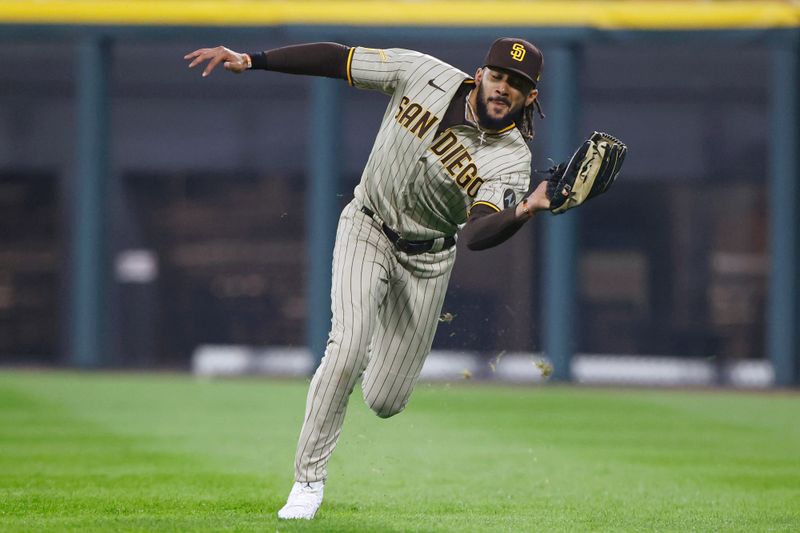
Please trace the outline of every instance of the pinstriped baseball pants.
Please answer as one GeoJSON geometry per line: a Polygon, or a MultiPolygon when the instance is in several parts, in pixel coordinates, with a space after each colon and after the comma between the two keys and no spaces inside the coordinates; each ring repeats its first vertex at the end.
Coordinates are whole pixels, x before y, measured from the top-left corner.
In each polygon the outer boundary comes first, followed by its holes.
{"type": "Polygon", "coordinates": [[[377,223],[360,211],[360,206],[355,199],[343,211],[340,217],[334,251],[332,289],[332,325],[324,356],[310,384],[304,419],[295,459],[296,482],[325,481],[327,464],[339,438],[349,397],[357,381],[361,376],[364,400],[379,417],[387,418],[400,412],[407,404],[433,340],[455,257],[455,248],[410,257],[394,248],[377,223]]]}

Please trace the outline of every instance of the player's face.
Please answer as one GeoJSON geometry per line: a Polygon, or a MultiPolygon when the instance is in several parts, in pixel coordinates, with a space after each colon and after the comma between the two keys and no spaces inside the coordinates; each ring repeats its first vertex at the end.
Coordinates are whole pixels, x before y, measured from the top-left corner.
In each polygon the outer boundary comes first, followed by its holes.
{"type": "Polygon", "coordinates": [[[512,72],[487,67],[477,70],[475,80],[478,87],[477,103],[479,119],[483,125],[492,129],[499,129],[515,121],[525,106],[532,104],[538,93],[528,80],[512,72]]]}

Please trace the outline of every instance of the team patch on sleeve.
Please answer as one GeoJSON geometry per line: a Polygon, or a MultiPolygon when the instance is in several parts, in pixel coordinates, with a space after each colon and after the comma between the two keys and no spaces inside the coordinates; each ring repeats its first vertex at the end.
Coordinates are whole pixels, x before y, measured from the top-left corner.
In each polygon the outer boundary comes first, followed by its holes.
{"type": "Polygon", "coordinates": [[[503,202],[504,208],[508,208],[516,205],[516,195],[513,189],[506,189],[503,195],[503,202]]]}
{"type": "Polygon", "coordinates": [[[483,203],[494,206],[499,211],[503,209],[513,208],[526,193],[529,183],[529,176],[525,174],[521,173],[519,174],[512,174],[495,177],[487,181],[484,184],[472,205],[483,203]]]}

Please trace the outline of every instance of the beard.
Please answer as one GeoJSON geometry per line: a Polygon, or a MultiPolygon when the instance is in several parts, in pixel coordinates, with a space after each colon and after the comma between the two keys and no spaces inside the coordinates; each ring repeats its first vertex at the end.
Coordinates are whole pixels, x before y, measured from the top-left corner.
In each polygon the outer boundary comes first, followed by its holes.
{"type": "Polygon", "coordinates": [[[522,108],[515,110],[510,109],[511,103],[507,98],[499,97],[490,97],[488,101],[499,101],[503,102],[509,107],[510,111],[504,116],[500,118],[495,118],[489,115],[487,104],[487,100],[484,97],[483,84],[478,85],[477,99],[476,97],[477,104],[476,113],[481,126],[491,130],[500,130],[515,122],[519,123],[522,116],[522,108]]]}

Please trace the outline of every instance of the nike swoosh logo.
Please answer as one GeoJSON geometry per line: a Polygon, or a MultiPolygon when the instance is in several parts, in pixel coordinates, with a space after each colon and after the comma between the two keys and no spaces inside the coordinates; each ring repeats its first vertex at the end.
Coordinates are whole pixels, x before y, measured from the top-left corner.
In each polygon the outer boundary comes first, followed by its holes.
{"type": "Polygon", "coordinates": [[[432,87],[439,90],[443,92],[445,92],[445,90],[439,86],[434,83],[434,80],[429,80],[428,84],[432,87]]]}

